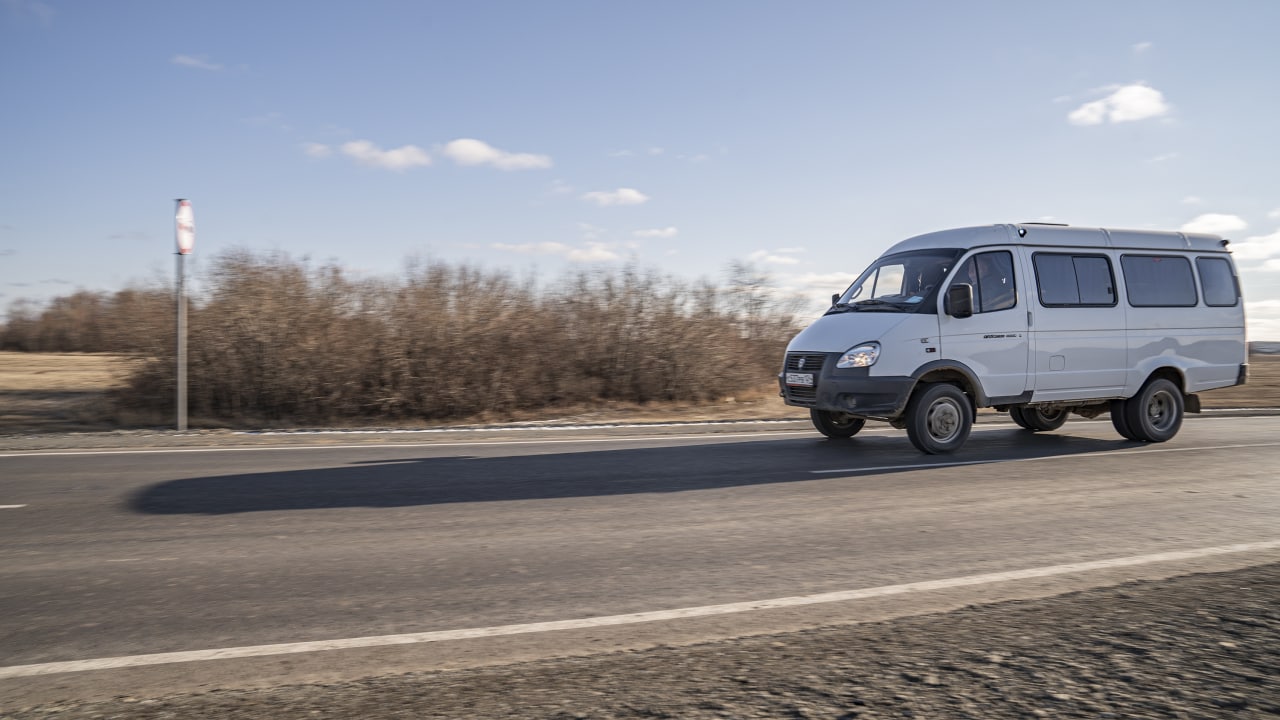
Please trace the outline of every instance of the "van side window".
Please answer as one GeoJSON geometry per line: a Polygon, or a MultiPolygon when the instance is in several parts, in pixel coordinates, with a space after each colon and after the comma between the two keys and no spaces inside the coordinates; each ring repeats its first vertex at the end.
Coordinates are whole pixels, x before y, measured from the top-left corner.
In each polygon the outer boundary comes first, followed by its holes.
{"type": "Polygon", "coordinates": [[[1045,253],[1036,253],[1033,257],[1041,305],[1048,307],[1068,307],[1087,306],[1104,307],[1115,306],[1117,302],[1114,290],[1114,280],[1109,259],[1105,256],[1045,253]]]}
{"type": "Polygon", "coordinates": [[[1224,307],[1237,305],[1239,298],[1238,284],[1228,261],[1222,258],[1198,257],[1195,262],[1200,277],[1201,289],[1206,305],[1224,307]]]}
{"type": "Polygon", "coordinates": [[[1190,307],[1197,305],[1197,295],[1190,263],[1187,258],[1178,256],[1136,255],[1124,255],[1121,259],[1129,303],[1132,307],[1190,307]]]}
{"type": "Polygon", "coordinates": [[[1016,289],[1012,255],[1007,251],[995,251],[974,255],[967,260],[956,275],[956,282],[969,283],[974,289],[975,314],[1009,309],[1016,305],[1016,289]]]}

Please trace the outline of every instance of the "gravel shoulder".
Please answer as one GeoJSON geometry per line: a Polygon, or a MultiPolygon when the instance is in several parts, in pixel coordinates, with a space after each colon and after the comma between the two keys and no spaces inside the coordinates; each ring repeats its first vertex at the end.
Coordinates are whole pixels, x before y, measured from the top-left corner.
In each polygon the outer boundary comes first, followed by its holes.
{"type": "Polygon", "coordinates": [[[41,718],[461,718],[886,718],[890,717],[1001,718],[1051,717],[1260,718],[1280,716],[1280,563],[1233,571],[1140,582],[1041,599],[968,607],[954,612],[683,647],[669,647],[447,672],[415,673],[343,683],[288,686],[266,690],[222,691],[144,700],[126,697],[100,703],[48,705],[0,712],[6,720],[41,718]]]}

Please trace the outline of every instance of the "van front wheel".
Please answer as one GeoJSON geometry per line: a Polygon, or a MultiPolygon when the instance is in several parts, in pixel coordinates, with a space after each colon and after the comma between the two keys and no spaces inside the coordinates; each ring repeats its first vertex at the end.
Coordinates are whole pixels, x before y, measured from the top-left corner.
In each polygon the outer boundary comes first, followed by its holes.
{"type": "Polygon", "coordinates": [[[816,429],[828,438],[837,439],[842,439],[851,437],[859,432],[865,424],[865,420],[851,416],[845,413],[811,409],[810,413],[811,421],[816,429]]]}
{"type": "Polygon", "coordinates": [[[1136,396],[1125,401],[1124,406],[1125,421],[1135,440],[1143,442],[1164,442],[1175,436],[1179,430],[1183,419],[1184,406],[1181,390],[1172,382],[1163,378],[1157,378],[1147,383],[1136,396]]]}
{"type": "Polygon", "coordinates": [[[968,396],[957,387],[947,383],[937,383],[925,386],[912,396],[907,408],[906,427],[909,438],[914,446],[924,453],[937,454],[953,452],[964,443],[972,427],[974,411],[968,396]]]}

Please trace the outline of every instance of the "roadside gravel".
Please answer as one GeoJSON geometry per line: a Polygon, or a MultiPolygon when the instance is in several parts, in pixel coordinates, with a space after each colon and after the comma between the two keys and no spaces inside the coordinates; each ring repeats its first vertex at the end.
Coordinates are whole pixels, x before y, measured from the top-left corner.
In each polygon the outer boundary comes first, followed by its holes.
{"type": "Polygon", "coordinates": [[[449,672],[415,673],[346,683],[291,686],[267,690],[226,691],[144,700],[121,698],[105,703],[45,706],[0,713],[5,720],[116,718],[556,718],[1032,718],[1037,717],[1280,718],[1280,563],[1236,571],[1141,582],[1042,599],[970,607],[949,613],[683,647],[671,647],[449,672]]]}

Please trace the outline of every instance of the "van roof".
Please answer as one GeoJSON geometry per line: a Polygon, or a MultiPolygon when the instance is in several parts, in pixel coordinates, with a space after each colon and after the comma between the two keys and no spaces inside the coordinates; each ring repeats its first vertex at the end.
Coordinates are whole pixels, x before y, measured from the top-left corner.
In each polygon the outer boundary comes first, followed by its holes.
{"type": "Polygon", "coordinates": [[[1006,244],[1092,248],[1117,248],[1147,250],[1175,250],[1203,252],[1228,252],[1226,241],[1221,236],[1199,233],[1075,227],[1034,223],[1002,224],[951,229],[922,234],[899,242],[891,247],[885,254],[911,250],[938,248],[971,248],[985,245],[1006,244]]]}

